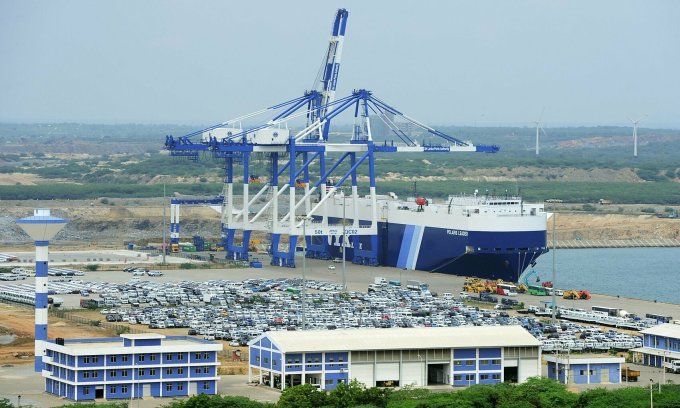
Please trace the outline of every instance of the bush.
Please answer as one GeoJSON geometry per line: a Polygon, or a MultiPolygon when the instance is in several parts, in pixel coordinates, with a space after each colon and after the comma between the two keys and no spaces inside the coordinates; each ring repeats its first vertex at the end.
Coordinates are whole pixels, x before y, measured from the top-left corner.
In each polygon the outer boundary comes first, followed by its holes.
{"type": "Polygon", "coordinates": [[[645,213],[654,214],[656,213],[656,210],[654,208],[648,207],[649,208],[645,208],[641,209],[641,212],[645,213]]]}
{"type": "Polygon", "coordinates": [[[99,269],[99,265],[97,264],[89,264],[85,266],[85,270],[86,269],[89,271],[97,271],[99,269]]]}

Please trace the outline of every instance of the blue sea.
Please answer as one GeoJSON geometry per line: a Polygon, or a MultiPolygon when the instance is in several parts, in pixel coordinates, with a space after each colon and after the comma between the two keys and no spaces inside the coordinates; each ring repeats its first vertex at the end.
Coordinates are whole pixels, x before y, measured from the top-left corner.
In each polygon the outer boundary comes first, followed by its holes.
{"type": "MultiPolygon", "coordinates": [[[[586,290],[595,293],[680,304],[680,248],[631,248],[559,249],[555,251],[556,288],[586,290]]],[[[535,268],[542,281],[552,280],[552,261],[553,253],[549,252],[539,258],[535,268]]]]}

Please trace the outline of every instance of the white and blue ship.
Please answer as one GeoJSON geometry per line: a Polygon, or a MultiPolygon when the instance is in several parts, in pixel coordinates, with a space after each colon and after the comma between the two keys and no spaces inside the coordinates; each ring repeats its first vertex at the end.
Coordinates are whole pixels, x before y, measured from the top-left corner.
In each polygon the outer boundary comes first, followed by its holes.
{"type": "MultiPolygon", "coordinates": [[[[360,253],[373,245],[377,245],[378,264],[412,270],[417,270],[516,282],[524,270],[533,264],[539,256],[548,251],[546,234],[547,216],[543,204],[526,203],[519,197],[495,197],[474,194],[469,196],[451,196],[443,203],[434,204],[421,199],[398,200],[395,195],[378,197],[378,227],[377,242],[369,236],[348,237],[346,260],[362,263],[360,253]]],[[[330,223],[342,223],[343,209],[345,214],[355,214],[352,200],[344,200],[341,196],[329,199],[328,213],[330,223]]],[[[357,201],[357,213],[362,225],[370,224],[372,200],[360,197],[357,201]]],[[[342,237],[314,237],[315,240],[327,239],[330,256],[341,257],[342,237]]]]}

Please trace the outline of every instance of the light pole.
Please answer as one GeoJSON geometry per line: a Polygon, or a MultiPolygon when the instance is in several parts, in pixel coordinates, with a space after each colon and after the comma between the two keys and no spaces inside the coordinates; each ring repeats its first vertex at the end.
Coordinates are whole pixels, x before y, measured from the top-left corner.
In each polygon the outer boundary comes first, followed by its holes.
{"type": "Polygon", "coordinates": [[[303,257],[302,280],[302,331],[306,330],[306,253],[307,249],[306,236],[306,227],[307,215],[303,219],[303,236],[304,248],[303,257]]]}
{"type": "Polygon", "coordinates": [[[653,379],[650,378],[650,408],[653,408],[653,379]]]}
{"type": "Polygon", "coordinates": [[[165,265],[166,261],[166,253],[167,249],[166,244],[166,187],[164,183],[163,185],[163,199],[162,203],[163,211],[163,231],[162,238],[163,236],[162,253],[162,264],[165,265]]]}
{"type": "Polygon", "coordinates": [[[346,259],[345,261],[346,253],[346,230],[345,225],[346,219],[345,221],[346,213],[346,196],[343,191],[343,211],[342,234],[342,283],[343,291],[347,291],[346,278],[346,259]]]}
{"type": "Polygon", "coordinates": [[[553,202],[553,212],[552,216],[553,220],[552,237],[552,291],[552,324],[555,325],[556,323],[556,269],[555,265],[556,261],[555,255],[556,243],[556,223],[555,202],[553,202]]]}

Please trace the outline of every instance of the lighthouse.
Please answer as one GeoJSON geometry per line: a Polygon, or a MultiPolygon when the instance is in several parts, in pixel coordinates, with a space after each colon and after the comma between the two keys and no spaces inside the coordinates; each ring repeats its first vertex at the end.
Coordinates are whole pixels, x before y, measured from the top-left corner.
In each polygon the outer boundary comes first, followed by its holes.
{"type": "Polygon", "coordinates": [[[49,252],[48,250],[49,242],[65,225],[68,221],[50,215],[50,209],[35,209],[33,216],[24,218],[17,220],[17,224],[35,241],[35,351],[35,363],[34,368],[36,372],[41,372],[42,368],[42,358],[44,354],[44,343],[47,339],[48,309],[48,268],[49,252]]]}

